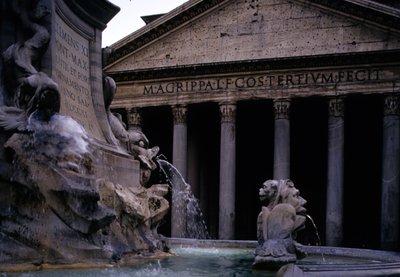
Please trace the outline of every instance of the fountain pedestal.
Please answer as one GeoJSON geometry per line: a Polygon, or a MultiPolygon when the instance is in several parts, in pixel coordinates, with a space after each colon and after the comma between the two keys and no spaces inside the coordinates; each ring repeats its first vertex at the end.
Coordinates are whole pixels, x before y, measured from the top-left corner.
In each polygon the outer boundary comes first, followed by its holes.
{"type": "Polygon", "coordinates": [[[0,270],[7,268],[20,269],[26,265],[39,266],[43,264],[116,263],[128,254],[148,253],[155,256],[164,250],[156,229],[168,211],[169,205],[164,196],[168,191],[168,185],[148,183],[151,172],[156,168],[153,158],[158,152],[158,147],[150,148],[147,138],[139,131],[127,131],[121,119],[110,111],[109,107],[116,91],[115,82],[102,74],[101,53],[101,32],[120,9],[106,0],[23,0],[1,2],[0,30],[2,59],[0,65],[0,139],[3,143],[0,152],[0,270]]]}

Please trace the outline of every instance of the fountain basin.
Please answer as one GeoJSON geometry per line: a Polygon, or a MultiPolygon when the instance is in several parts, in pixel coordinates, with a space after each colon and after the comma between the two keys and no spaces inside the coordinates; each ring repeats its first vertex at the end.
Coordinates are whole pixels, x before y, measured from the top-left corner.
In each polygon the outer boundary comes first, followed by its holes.
{"type": "Polygon", "coordinates": [[[310,246],[301,246],[308,255],[305,259],[299,260],[297,264],[303,271],[305,276],[361,276],[365,277],[370,276],[400,276],[400,253],[387,251],[352,248],[310,246]]]}
{"type": "MultiPolygon", "coordinates": [[[[113,267],[111,265],[107,268],[42,270],[35,272],[13,273],[4,273],[0,276],[27,277],[41,277],[50,276],[77,277],[112,276],[116,277],[135,276],[146,276],[169,277],[183,276],[187,277],[206,276],[238,276],[267,277],[278,276],[276,271],[251,270],[257,241],[204,240],[173,238],[166,238],[167,244],[175,255],[162,258],[157,257],[136,261],[134,265],[126,266],[117,265],[113,267]]],[[[400,253],[376,250],[332,247],[302,246],[303,250],[309,255],[305,258],[300,260],[295,264],[303,272],[298,276],[361,276],[365,277],[374,276],[400,276],[400,253]]],[[[282,276],[295,276],[287,274],[282,276]]]]}
{"type": "Polygon", "coordinates": [[[261,272],[252,272],[251,266],[254,256],[252,247],[240,247],[241,244],[233,242],[220,243],[213,241],[216,245],[211,247],[208,241],[188,240],[181,244],[170,244],[171,250],[175,255],[168,258],[144,258],[140,261],[136,260],[135,264],[128,266],[117,266],[104,268],[68,269],[48,269],[34,272],[12,273],[4,273],[0,276],[15,277],[94,277],[102,276],[113,277],[152,277],[187,277],[212,276],[216,277],[225,276],[237,276],[271,277],[275,276],[274,272],[269,273],[261,272]],[[185,243],[193,243],[193,245],[185,243]]]}
{"type": "MultiPolygon", "coordinates": [[[[350,276],[348,277],[361,276],[365,277],[374,276],[400,276],[400,253],[396,252],[366,249],[338,247],[314,246],[301,246],[302,250],[307,253],[307,257],[296,262],[296,264],[303,272],[303,276],[320,276],[325,277],[350,276]]],[[[214,248],[225,248],[248,249],[254,249],[250,252],[254,254],[254,250],[257,245],[257,241],[197,240],[172,238],[167,241],[172,250],[178,246],[183,247],[214,248]]],[[[269,271],[264,271],[254,270],[248,275],[242,276],[257,276],[258,273],[271,274],[266,276],[275,276],[277,272],[269,271]]]]}

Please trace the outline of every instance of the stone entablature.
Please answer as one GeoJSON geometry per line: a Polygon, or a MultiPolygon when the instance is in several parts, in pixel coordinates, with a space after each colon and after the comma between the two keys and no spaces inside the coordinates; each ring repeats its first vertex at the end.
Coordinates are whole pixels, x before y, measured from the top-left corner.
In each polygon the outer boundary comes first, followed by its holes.
{"type": "Polygon", "coordinates": [[[348,67],[295,70],[281,70],[258,72],[249,72],[190,77],[171,79],[160,79],[142,80],[130,82],[121,82],[118,86],[118,92],[113,103],[113,108],[157,106],[161,103],[166,105],[189,104],[207,102],[216,102],[237,101],[251,99],[271,99],[316,96],[332,96],[356,93],[395,93],[400,91],[400,70],[398,66],[387,65],[385,66],[366,66],[348,67]]]}
{"type": "Polygon", "coordinates": [[[266,1],[258,0],[250,1],[242,0],[226,1],[220,0],[206,1],[190,0],[179,8],[153,22],[113,45],[104,69],[117,83],[118,89],[112,108],[122,108],[190,104],[206,102],[232,102],[251,99],[271,99],[316,96],[332,96],[356,93],[397,93],[398,89],[400,57],[400,10],[368,0],[368,6],[360,2],[346,1],[302,0],[290,1],[282,0],[266,1]]]}

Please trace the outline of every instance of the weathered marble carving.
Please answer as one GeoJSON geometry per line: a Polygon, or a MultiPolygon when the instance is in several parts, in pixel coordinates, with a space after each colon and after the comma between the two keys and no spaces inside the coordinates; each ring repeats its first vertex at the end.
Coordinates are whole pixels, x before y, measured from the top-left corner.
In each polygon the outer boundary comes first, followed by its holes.
{"type": "Polygon", "coordinates": [[[12,1],[11,6],[12,10],[18,18],[21,24],[22,29],[28,39],[14,43],[3,52],[4,76],[6,89],[3,93],[4,104],[0,108],[0,126],[7,130],[19,129],[18,130],[26,129],[27,119],[32,114],[46,121],[55,113],[59,111],[60,107],[60,97],[56,83],[44,73],[37,69],[43,53],[46,49],[50,38],[49,32],[41,23],[50,12],[44,6],[38,5],[38,1],[12,1]]]}
{"type": "Polygon", "coordinates": [[[125,123],[122,121],[122,117],[119,113],[114,113],[109,109],[116,92],[116,85],[114,80],[110,76],[103,75],[103,89],[106,112],[109,123],[111,127],[111,130],[116,139],[112,142],[127,151],[140,161],[141,167],[141,185],[145,187],[151,175],[151,171],[155,170],[157,166],[154,160],[159,151],[159,147],[155,146],[149,149],[149,142],[144,133],[136,129],[127,130],[125,123]]]}
{"type": "Polygon", "coordinates": [[[304,228],[306,219],[305,214],[306,210],[303,206],[307,203],[301,196],[291,180],[267,180],[262,186],[259,192],[259,196],[262,203],[262,209],[257,220],[257,231],[258,245],[256,249],[256,255],[253,267],[264,269],[276,269],[287,263],[295,262],[297,258],[303,255],[298,243],[294,240],[296,236],[296,232],[304,228]]]}
{"type": "Polygon", "coordinates": [[[18,270],[21,264],[29,264],[28,269],[43,264],[99,263],[113,263],[130,254],[162,252],[164,247],[157,232],[158,226],[169,209],[169,204],[163,196],[168,192],[168,185],[147,183],[153,170],[157,167],[153,160],[159,151],[158,147],[149,148],[149,142],[145,135],[139,131],[127,132],[120,117],[108,110],[116,90],[115,84],[111,78],[104,77],[104,97],[110,132],[107,138],[107,151],[114,150],[125,159],[136,157],[141,163],[142,184],[120,184],[98,177],[96,171],[103,149],[86,132],[82,126],[69,116],[59,114],[60,106],[60,95],[57,84],[45,73],[41,71],[41,63],[51,37],[43,21],[50,12],[39,1],[20,0],[6,2],[18,24],[15,28],[22,40],[11,44],[3,53],[0,65],[0,140],[4,146],[0,148],[0,271],[5,270],[7,264],[13,264],[9,269],[18,270]]]}

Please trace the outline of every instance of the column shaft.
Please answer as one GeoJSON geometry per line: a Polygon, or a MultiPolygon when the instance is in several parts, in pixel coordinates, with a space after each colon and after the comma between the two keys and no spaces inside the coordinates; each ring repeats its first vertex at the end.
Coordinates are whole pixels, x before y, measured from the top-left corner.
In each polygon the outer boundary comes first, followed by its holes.
{"type": "Polygon", "coordinates": [[[275,120],[274,143],[274,166],[273,171],[274,179],[290,179],[290,122],[289,118],[290,102],[289,100],[275,100],[274,103],[275,120]]]}
{"type": "Polygon", "coordinates": [[[331,246],[341,246],[343,237],[343,193],[344,171],[344,102],[342,98],[333,98],[329,100],[328,136],[328,147],[327,180],[327,193],[326,216],[326,245],[331,246]]]}
{"type": "Polygon", "coordinates": [[[236,155],[236,139],[235,128],[236,130],[235,122],[236,106],[232,104],[220,104],[221,120],[221,131],[220,154],[220,176],[219,199],[219,239],[234,239],[235,217],[235,187],[236,155]]]}
{"type": "MultiPolygon", "coordinates": [[[[177,169],[186,181],[187,175],[187,131],[186,118],[187,108],[183,106],[174,106],[172,109],[174,121],[173,134],[173,158],[172,163],[177,169]]],[[[183,194],[178,191],[179,188],[173,188],[171,208],[171,237],[186,237],[186,208],[185,199],[181,198],[183,194]]]]}
{"type": "Polygon", "coordinates": [[[177,106],[173,108],[174,123],[173,136],[173,165],[178,169],[181,174],[183,178],[187,179],[187,129],[186,118],[187,108],[182,106],[177,106]]]}
{"type": "Polygon", "coordinates": [[[399,244],[399,234],[400,230],[399,225],[400,214],[399,195],[399,185],[400,153],[399,149],[400,137],[400,109],[399,105],[400,101],[400,96],[386,96],[384,100],[383,134],[382,165],[382,182],[381,205],[381,248],[385,250],[398,250],[399,244]]]}

